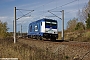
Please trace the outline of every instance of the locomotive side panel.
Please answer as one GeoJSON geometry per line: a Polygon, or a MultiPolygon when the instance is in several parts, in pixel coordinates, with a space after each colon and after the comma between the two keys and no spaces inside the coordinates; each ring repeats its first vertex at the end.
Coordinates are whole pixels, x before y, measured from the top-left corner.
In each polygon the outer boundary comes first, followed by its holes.
{"type": "MultiPolygon", "coordinates": [[[[42,36],[43,34],[41,31],[44,31],[41,29],[41,25],[43,27],[44,25],[43,25],[42,20],[38,20],[38,21],[36,21],[29,24],[29,28],[28,28],[28,36],[30,36],[30,37],[37,37],[37,36],[42,36]]],[[[43,29],[44,29],[44,28],[43,29]]]]}
{"type": "Polygon", "coordinates": [[[42,21],[41,24],[41,32],[44,33],[45,33],[45,21],[42,21]]]}

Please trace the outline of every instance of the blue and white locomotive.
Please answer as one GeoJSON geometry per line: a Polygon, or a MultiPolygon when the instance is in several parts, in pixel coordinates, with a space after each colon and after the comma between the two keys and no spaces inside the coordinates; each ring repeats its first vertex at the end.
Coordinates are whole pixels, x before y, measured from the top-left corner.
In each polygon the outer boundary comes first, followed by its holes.
{"type": "Polygon", "coordinates": [[[31,38],[35,38],[40,39],[44,38],[48,39],[55,40],[58,38],[58,32],[57,25],[58,27],[57,22],[56,20],[55,20],[43,18],[43,19],[38,20],[29,24],[28,33],[28,37],[31,38]]]}

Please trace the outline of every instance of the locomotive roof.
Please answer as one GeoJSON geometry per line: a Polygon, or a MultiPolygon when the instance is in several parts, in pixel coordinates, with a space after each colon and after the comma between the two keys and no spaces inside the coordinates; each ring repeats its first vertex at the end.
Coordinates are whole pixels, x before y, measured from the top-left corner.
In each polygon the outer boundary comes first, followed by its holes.
{"type": "MultiPolygon", "coordinates": [[[[57,20],[51,19],[44,18],[39,20],[51,20],[55,21],[57,20]]],[[[38,19],[37,21],[39,21],[38,19]]]]}
{"type": "Polygon", "coordinates": [[[57,23],[57,20],[50,19],[44,18],[30,23],[31,24],[36,22],[45,21],[45,20],[50,21],[56,21],[57,23]]]}

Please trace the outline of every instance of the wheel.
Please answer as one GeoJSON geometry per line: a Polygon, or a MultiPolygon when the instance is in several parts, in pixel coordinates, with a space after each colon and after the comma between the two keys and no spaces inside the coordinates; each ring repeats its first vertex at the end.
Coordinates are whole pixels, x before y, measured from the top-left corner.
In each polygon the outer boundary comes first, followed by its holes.
{"type": "Polygon", "coordinates": [[[42,36],[40,36],[40,40],[42,40],[42,36]]]}
{"type": "Polygon", "coordinates": [[[39,40],[39,36],[37,36],[36,39],[39,40]]]}
{"type": "Polygon", "coordinates": [[[30,38],[29,34],[28,37],[29,38],[30,38]]]}
{"type": "Polygon", "coordinates": [[[42,37],[41,36],[37,36],[37,40],[42,40],[42,37]]]}

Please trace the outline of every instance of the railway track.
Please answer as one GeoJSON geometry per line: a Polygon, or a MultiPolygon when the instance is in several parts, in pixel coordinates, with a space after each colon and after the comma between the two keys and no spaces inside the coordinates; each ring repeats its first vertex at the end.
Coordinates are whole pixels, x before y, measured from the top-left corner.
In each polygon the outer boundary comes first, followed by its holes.
{"type": "MultiPolygon", "coordinates": [[[[36,42],[43,42],[43,43],[62,44],[62,45],[69,45],[69,46],[74,46],[75,47],[76,46],[76,47],[84,47],[84,48],[90,48],[90,43],[89,42],[77,42],[77,41],[56,40],[56,41],[46,40],[45,38],[44,40],[31,39],[31,38],[23,38],[23,39],[21,39],[22,40],[34,41],[35,42],[36,41],[36,42]]],[[[19,40],[20,40],[20,39],[19,40]]]]}

